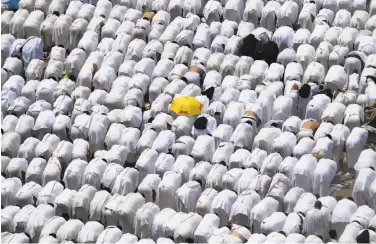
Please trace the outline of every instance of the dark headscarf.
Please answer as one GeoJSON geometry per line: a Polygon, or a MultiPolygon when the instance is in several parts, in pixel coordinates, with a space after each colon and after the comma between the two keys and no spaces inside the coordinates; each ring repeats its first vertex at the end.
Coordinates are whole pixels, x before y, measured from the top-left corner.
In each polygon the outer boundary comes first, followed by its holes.
{"type": "Polygon", "coordinates": [[[256,60],[263,60],[270,65],[275,62],[276,62],[279,52],[279,49],[277,44],[273,41],[268,41],[268,42],[264,44],[261,48],[261,49],[256,50],[255,57],[256,60]]]}
{"type": "Polygon", "coordinates": [[[260,42],[253,34],[251,34],[244,38],[243,39],[243,44],[241,48],[241,56],[248,56],[254,58],[255,58],[255,52],[257,44],[260,42]]]}
{"type": "Polygon", "coordinates": [[[370,235],[368,230],[364,230],[361,234],[358,235],[356,239],[357,243],[370,243],[370,235]]]}

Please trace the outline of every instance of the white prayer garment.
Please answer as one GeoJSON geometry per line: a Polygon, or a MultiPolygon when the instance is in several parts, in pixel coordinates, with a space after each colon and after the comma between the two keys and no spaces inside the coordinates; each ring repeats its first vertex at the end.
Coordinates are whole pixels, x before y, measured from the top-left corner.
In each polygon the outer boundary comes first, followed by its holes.
{"type": "Polygon", "coordinates": [[[104,226],[98,222],[94,221],[88,221],[81,229],[78,235],[77,241],[82,243],[86,243],[90,242],[92,243],[96,242],[99,236],[104,230],[104,226]]]}
{"type": "Polygon", "coordinates": [[[48,221],[50,219],[55,216],[55,211],[53,207],[49,205],[43,204],[42,204],[37,207],[36,208],[31,215],[27,224],[26,231],[30,236],[35,243],[38,239],[39,241],[39,236],[43,228],[48,221]]]}
{"type": "Polygon", "coordinates": [[[48,203],[54,204],[55,201],[58,196],[64,191],[64,187],[60,182],[54,181],[49,181],[40,191],[38,197],[38,201],[37,203],[38,205],[43,204],[50,204],[48,203]]]}
{"type": "Polygon", "coordinates": [[[15,223],[12,221],[15,215],[21,210],[20,207],[16,206],[7,206],[2,210],[1,217],[1,226],[2,230],[10,232],[14,232],[13,231],[15,227],[15,223]]]}
{"type": "Polygon", "coordinates": [[[157,205],[151,202],[147,202],[149,203],[144,204],[141,208],[137,210],[133,224],[134,230],[135,230],[134,234],[139,238],[145,239],[151,237],[151,233],[152,225],[153,220],[158,213],[160,209],[157,205]]]}
{"type": "Polygon", "coordinates": [[[31,181],[22,186],[17,192],[15,196],[16,200],[16,204],[21,207],[31,204],[32,205],[36,203],[36,200],[40,191],[42,188],[39,184],[31,181]]]}
{"type": "Polygon", "coordinates": [[[274,212],[278,210],[279,206],[279,205],[278,201],[270,197],[267,197],[263,199],[252,208],[251,213],[251,218],[252,230],[255,232],[260,232],[261,228],[261,224],[264,219],[268,217],[274,212]]]}
{"type": "Polygon", "coordinates": [[[314,171],[317,165],[317,160],[314,156],[310,154],[305,154],[307,155],[303,155],[297,163],[294,169],[295,183],[294,185],[301,188],[307,192],[310,192],[312,188],[312,185],[314,177],[314,171]]]}
{"type": "Polygon", "coordinates": [[[237,224],[243,226],[250,227],[251,225],[251,221],[250,217],[251,210],[261,199],[259,195],[255,191],[251,190],[247,190],[243,192],[242,192],[234,203],[231,209],[230,221],[235,224],[237,224]]]}
{"type": "Polygon", "coordinates": [[[354,185],[354,188],[352,194],[353,199],[354,197],[355,204],[356,202],[358,206],[364,205],[369,203],[369,201],[373,196],[370,195],[370,188],[371,184],[376,178],[376,172],[370,168],[364,168],[359,171],[359,172],[354,185]]]}
{"type": "Polygon", "coordinates": [[[326,214],[328,214],[322,209],[316,209],[316,208],[308,211],[305,218],[303,228],[303,232],[307,235],[319,235],[323,237],[326,236],[327,228],[326,230],[327,218],[328,218],[326,214]]]}
{"type": "Polygon", "coordinates": [[[305,214],[310,210],[314,208],[314,203],[317,201],[316,196],[309,192],[304,192],[299,198],[299,199],[294,208],[294,212],[298,212],[297,213],[301,212],[304,214],[305,214]]]}
{"type": "Polygon", "coordinates": [[[329,189],[331,182],[335,176],[337,171],[337,164],[333,160],[327,159],[320,159],[314,171],[313,178],[313,193],[318,193],[321,197],[326,196],[329,194],[329,189]]]}
{"type": "Polygon", "coordinates": [[[348,199],[343,199],[339,201],[338,202],[336,206],[333,210],[331,220],[331,224],[332,228],[336,230],[338,236],[341,236],[346,226],[350,221],[350,217],[356,212],[357,208],[357,207],[356,203],[348,199]]]}
{"type": "Polygon", "coordinates": [[[108,226],[104,231],[103,230],[99,236],[98,236],[96,244],[97,243],[114,243],[120,239],[122,235],[122,231],[118,228],[115,226],[108,226]]]}
{"type": "Polygon", "coordinates": [[[173,219],[173,217],[177,214],[175,210],[169,208],[165,208],[155,215],[151,230],[151,235],[153,239],[158,239],[163,237],[164,235],[164,225],[168,222],[173,219]]]}
{"type": "Polygon", "coordinates": [[[40,239],[42,238],[50,235],[53,234],[56,236],[56,234],[62,225],[66,223],[66,219],[65,219],[62,217],[58,216],[54,216],[49,220],[48,221],[43,228],[40,235],[40,239]]]}
{"type": "Polygon", "coordinates": [[[198,243],[207,243],[213,232],[219,228],[219,226],[220,220],[218,216],[214,214],[206,214],[202,219],[200,223],[194,233],[194,240],[198,243]]]}

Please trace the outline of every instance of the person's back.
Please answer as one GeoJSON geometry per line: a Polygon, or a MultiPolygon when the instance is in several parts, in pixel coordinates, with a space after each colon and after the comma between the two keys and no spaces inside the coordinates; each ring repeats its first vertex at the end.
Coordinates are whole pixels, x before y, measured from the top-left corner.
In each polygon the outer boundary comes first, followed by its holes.
{"type": "Polygon", "coordinates": [[[326,227],[327,218],[326,213],[325,211],[322,211],[322,204],[320,201],[316,201],[314,206],[315,208],[307,212],[303,227],[303,234],[304,232],[307,236],[310,235],[319,235],[323,236],[327,232],[326,227]]]}
{"type": "Polygon", "coordinates": [[[26,42],[21,49],[22,55],[22,59],[24,62],[24,67],[26,71],[26,69],[31,60],[36,59],[43,60],[43,52],[44,44],[42,39],[38,37],[32,37],[28,39],[27,38],[26,42]]]}

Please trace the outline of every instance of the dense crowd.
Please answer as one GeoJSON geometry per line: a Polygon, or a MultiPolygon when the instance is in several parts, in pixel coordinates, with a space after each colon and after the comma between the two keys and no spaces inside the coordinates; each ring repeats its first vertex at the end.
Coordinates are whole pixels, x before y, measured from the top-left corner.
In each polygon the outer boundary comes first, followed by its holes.
{"type": "Polygon", "coordinates": [[[219,0],[20,0],[18,9],[2,10],[1,21],[1,243],[7,243],[232,243],[376,243],[376,0],[219,0]],[[175,99],[184,96],[200,101],[200,114],[180,115],[170,107],[175,99]],[[350,187],[351,197],[335,198],[336,190],[350,187]]]}

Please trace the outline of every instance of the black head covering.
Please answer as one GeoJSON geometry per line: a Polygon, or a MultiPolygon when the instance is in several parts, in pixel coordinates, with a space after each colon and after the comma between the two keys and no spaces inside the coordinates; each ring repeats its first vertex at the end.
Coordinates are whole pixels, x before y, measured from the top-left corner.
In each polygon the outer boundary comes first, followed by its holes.
{"type": "Polygon", "coordinates": [[[197,129],[206,129],[207,123],[208,122],[207,118],[203,117],[198,117],[200,118],[197,118],[194,124],[194,127],[197,129]]]}
{"type": "Polygon", "coordinates": [[[311,86],[307,84],[304,84],[299,90],[298,92],[300,97],[304,98],[308,98],[311,92],[311,86]]]}
{"type": "Polygon", "coordinates": [[[243,44],[241,48],[241,56],[248,56],[254,58],[255,56],[256,45],[260,42],[253,34],[251,34],[244,38],[243,39],[243,44]]]}
{"type": "Polygon", "coordinates": [[[202,92],[202,96],[203,95],[207,96],[210,101],[213,97],[213,96],[215,89],[214,87],[211,87],[202,92]]]}
{"type": "Polygon", "coordinates": [[[361,234],[358,235],[356,239],[357,243],[369,243],[370,241],[370,235],[368,230],[364,230],[361,234]]]}
{"type": "MultiPolygon", "coordinates": [[[[263,45],[262,50],[259,55],[259,59],[263,60],[270,65],[275,62],[276,62],[279,52],[279,49],[277,44],[273,41],[269,41],[263,45]]],[[[256,59],[258,59],[257,56],[256,59]]]]}

